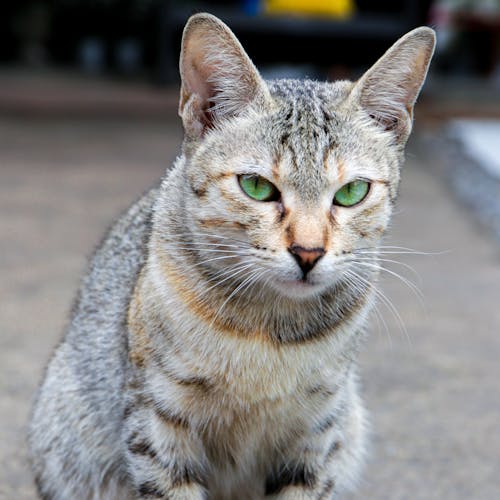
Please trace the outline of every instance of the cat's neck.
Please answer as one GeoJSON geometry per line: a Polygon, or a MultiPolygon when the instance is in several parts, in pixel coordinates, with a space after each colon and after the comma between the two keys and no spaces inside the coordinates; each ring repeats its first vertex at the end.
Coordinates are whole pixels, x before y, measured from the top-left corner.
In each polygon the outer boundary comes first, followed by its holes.
{"type": "Polygon", "coordinates": [[[238,303],[226,302],[230,289],[220,290],[204,301],[200,292],[204,285],[199,275],[182,272],[169,258],[168,263],[152,253],[142,272],[129,308],[129,350],[133,363],[140,365],[155,365],[165,372],[172,371],[186,378],[210,379],[220,387],[230,391],[238,401],[253,402],[282,398],[302,387],[342,385],[340,379],[347,376],[359,350],[360,336],[369,308],[369,294],[363,298],[349,316],[332,321],[333,309],[321,309],[319,301],[314,308],[311,301],[299,308],[290,300],[272,303],[262,299],[254,303],[251,294],[245,294],[238,303]],[[276,377],[276,373],[287,373],[284,377],[276,377]]]}

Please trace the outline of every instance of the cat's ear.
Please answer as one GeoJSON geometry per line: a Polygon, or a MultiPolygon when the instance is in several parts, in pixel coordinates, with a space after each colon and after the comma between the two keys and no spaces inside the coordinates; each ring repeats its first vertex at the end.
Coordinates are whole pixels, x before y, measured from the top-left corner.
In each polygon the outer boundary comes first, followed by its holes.
{"type": "Polygon", "coordinates": [[[431,28],[421,27],[413,30],[398,40],[361,78],[355,85],[351,94],[367,114],[384,130],[393,132],[397,142],[405,143],[412,129],[413,107],[425,79],[435,46],[435,33],[431,28]]]}
{"type": "Polygon", "coordinates": [[[266,101],[270,95],[266,85],[238,40],[228,27],[216,17],[203,13],[192,16],[186,24],[183,35],[180,60],[181,88],[179,114],[182,118],[186,134],[194,138],[202,136],[206,129],[226,118],[242,113],[246,107],[252,103],[266,101]]]}

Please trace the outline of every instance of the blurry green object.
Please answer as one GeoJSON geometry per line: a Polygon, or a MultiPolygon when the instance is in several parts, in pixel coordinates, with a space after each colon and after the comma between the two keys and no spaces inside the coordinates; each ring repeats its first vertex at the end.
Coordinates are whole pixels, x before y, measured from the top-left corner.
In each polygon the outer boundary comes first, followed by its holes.
{"type": "Polygon", "coordinates": [[[321,15],[344,19],[353,15],[355,10],[355,5],[353,0],[264,0],[264,12],[271,14],[281,14],[285,13],[292,14],[321,15]]]}

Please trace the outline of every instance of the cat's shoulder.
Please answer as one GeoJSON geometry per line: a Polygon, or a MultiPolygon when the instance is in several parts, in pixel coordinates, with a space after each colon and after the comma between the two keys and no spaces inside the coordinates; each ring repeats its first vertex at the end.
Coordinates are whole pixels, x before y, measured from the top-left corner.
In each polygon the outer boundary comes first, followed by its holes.
{"type": "Polygon", "coordinates": [[[74,322],[86,310],[86,306],[93,303],[97,300],[102,304],[108,304],[108,311],[117,309],[121,312],[130,295],[138,275],[147,257],[147,249],[152,227],[152,216],[155,203],[158,197],[159,183],[147,191],[123,212],[108,229],[88,260],[87,268],[80,286],[77,297],[74,303],[71,316],[74,322]]]}
{"type": "Polygon", "coordinates": [[[97,246],[91,258],[91,263],[101,258],[112,257],[117,257],[130,258],[137,254],[143,254],[146,250],[147,243],[151,232],[152,217],[154,205],[158,197],[159,189],[159,183],[148,190],[125,210],[108,229],[101,241],[97,246]]]}

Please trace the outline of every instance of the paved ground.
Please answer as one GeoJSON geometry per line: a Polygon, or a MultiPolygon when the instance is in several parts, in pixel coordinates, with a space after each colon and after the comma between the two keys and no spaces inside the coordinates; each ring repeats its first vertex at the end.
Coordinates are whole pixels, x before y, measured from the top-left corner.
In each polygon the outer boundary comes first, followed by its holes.
{"type": "MultiPolygon", "coordinates": [[[[433,174],[432,164],[417,155],[410,158],[405,168],[402,192],[389,244],[400,245],[424,251],[448,253],[431,256],[394,256],[416,268],[425,298],[425,310],[407,287],[388,275],[382,287],[393,302],[408,332],[404,333],[391,312],[381,307],[387,330],[375,321],[362,357],[365,396],[372,415],[373,431],[372,457],[359,492],[350,499],[394,500],[411,499],[495,500],[500,492],[500,360],[500,251],[469,214],[454,202],[443,181],[433,174]]],[[[163,168],[177,154],[180,135],[178,123],[140,118],[116,121],[97,119],[72,120],[59,118],[0,118],[0,242],[0,498],[22,500],[35,498],[26,461],[24,434],[31,397],[48,356],[60,336],[86,256],[111,220],[162,173],[163,168]]]]}

